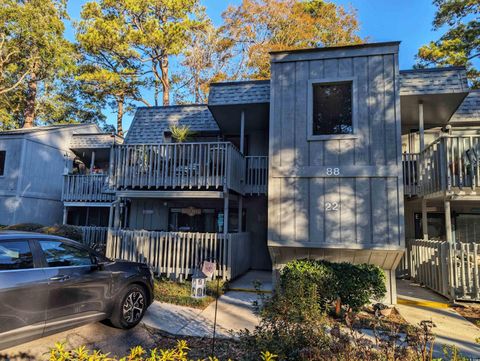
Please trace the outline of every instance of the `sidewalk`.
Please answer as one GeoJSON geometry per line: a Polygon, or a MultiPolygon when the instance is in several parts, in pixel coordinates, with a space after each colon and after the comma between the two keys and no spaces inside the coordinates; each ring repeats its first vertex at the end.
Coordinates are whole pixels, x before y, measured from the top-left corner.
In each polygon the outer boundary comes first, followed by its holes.
{"type": "MultiPolygon", "coordinates": [[[[175,335],[206,337],[211,337],[213,333],[215,314],[215,301],[204,310],[199,310],[188,307],[174,305],[155,301],[148,309],[142,322],[146,325],[169,333],[175,335]]],[[[218,299],[217,322],[216,333],[218,337],[231,337],[230,331],[239,331],[245,329],[253,330],[258,323],[258,319],[253,310],[253,302],[259,297],[255,294],[246,292],[229,291],[218,299]]]]}
{"type": "Polygon", "coordinates": [[[437,357],[442,355],[442,345],[456,345],[465,356],[474,357],[480,357],[480,345],[476,344],[475,339],[480,337],[480,329],[465,319],[452,309],[448,307],[448,300],[425,288],[408,280],[397,280],[398,303],[396,307],[405,320],[413,325],[417,325],[424,320],[432,320],[436,326],[433,331],[436,335],[435,354],[437,357]]]}
{"type": "MultiPolygon", "coordinates": [[[[254,285],[259,282],[261,293],[267,293],[272,291],[272,272],[250,271],[230,284],[230,290],[218,299],[216,335],[220,337],[231,337],[231,331],[238,331],[246,329],[253,330],[260,320],[254,313],[253,302],[260,300],[254,285]]],[[[206,337],[212,337],[215,315],[215,303],[210,304],[205,310],[200,310],[158,302],[154,302],[147,311],[143,321],[146,325],[176,335],[206,337]]]]}

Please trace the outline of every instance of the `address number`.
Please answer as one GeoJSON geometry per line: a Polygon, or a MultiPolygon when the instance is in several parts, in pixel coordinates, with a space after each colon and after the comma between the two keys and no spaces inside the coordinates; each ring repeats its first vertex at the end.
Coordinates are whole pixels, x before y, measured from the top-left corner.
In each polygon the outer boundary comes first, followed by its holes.
{"type": "Polygon", "coordinates": [[[340,175],[340,168],[327,168],[326,170],[326,174],[329,176],[335,175],[336,176],[340,175]]]}
{"type": "Polygon", "coordinates": [[[339,204],[336,202],[326,202],[325,205],[325,210],[328,211],[338,211],[339,207],[339,204]]]}

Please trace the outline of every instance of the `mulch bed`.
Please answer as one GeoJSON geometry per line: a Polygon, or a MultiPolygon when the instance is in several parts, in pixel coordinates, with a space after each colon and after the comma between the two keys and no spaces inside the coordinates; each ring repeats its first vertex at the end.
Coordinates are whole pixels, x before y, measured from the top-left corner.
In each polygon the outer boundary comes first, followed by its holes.
{"type": "Polygon", "coordinates": [[[371,329],[375,328],[382,330],[388,330],[397,328],[400,331],[404,331],[409,325],[408,323],[400,314],[395,308],[393,308],[390,315],[382,317],[379,320],[376,316],[372,306],[367,306],[359,313],[353,323],[353,328],[364,328],[371,329]]]}
{"type": "Polygon", "coordinates": [[[453,307],[454,310],[466,319],[472,323],[476,326],[480,328],[480,304],[463,304],[453,307]]]}
{"type": "MultiPolygon", "coordinates": [[[[197,360],[198,359],[207,359],[212,353],[212,338],[200,337],[177,336],[150,329],[151,332],[158,336],[158,340],[156,343],[156,348],[161,349],[169,349],[174,348],[179,340],[185,340],[187,343],[190,350],[188,352],[189,359],[197,360]]],[[[219,360],[228,359],[236,360],[235,359],[240,359],[241,353],[238,347],[238,342],[232,339],[217,339],[215,341],[215,355],[219,360]]]]}

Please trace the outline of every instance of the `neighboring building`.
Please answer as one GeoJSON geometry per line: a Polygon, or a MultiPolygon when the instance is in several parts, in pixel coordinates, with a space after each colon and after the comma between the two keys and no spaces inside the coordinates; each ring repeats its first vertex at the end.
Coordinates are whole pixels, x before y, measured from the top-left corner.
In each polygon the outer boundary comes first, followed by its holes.
{"type": "Polygon", "coordinates": [[[4,131],[0,132],[0,224],[7,225],[27,222],[48,225],[61,222],[63,209],[62,198],[63,176],[65,171],[66,159],[70,154],[69,149],[70,141],[75,134],[101,132],[97,125],[89,124],[74,125],[69,124],[67,125],[56,125],[4,131]]]}
{"type": "MultiPolygon", "coordinates": [[[[480,93],[468,90],[465,68],[400,71],[398,67],[398,41],[338,47],[277,52],[271,54],[271,80],[231,82],[211,84],[208,104],[138,108],[124,143],[117,137],[85,135],[74,135],[67,148],[77,157],[64,182],[64,222],[83,227],[86,237],[97,241],[108,232],[106,248],[109,256],[148,262],[157,272],[173,277],[188,277],[203,260],[217,260],[221,277],[234,278],[251,269],[273,270],[296,258],[311,258],[376,264],[385,270],[388,283],[388,303],[396,302],[395,272],[404,254],[406,238],[442,239],[453,245],[455,241],[476,242],[480,215],[480,199],[475,189],[480,185],[480,123],[480,93]],[[173,125],[187,125],[194,133],[186,143],[175,143],[170,130],[173,125]]],[[[478,284],[475,289],[480,300],[479,267],[468,277],[478,284]]],[[[479,258],[470,254],[451,263],[460,264],[465,259],[480,265],[479,258]]],[[[409,241],[407,261],[415,258],[409,241]]]]}

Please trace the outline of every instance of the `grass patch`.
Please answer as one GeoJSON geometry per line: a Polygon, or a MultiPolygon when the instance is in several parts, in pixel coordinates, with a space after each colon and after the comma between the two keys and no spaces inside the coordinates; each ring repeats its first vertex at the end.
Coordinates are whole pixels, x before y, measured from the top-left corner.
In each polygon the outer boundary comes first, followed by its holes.
{"type": "MultiPolygon", "coordinates": [[[[200,299],[191,298],[191,281],[186,281],[181,283],[162,278],[163,279],[155,279],[155,300],[162,302],[201,309],[205,309],[209,304],[215,300],[217,281],[211,281],[207,282],[207,297],[200,299]]],[[[226,282],[219,280],[219,292],[218,297],[222,295],[225,291],[227,286],[226,282]]]]}

